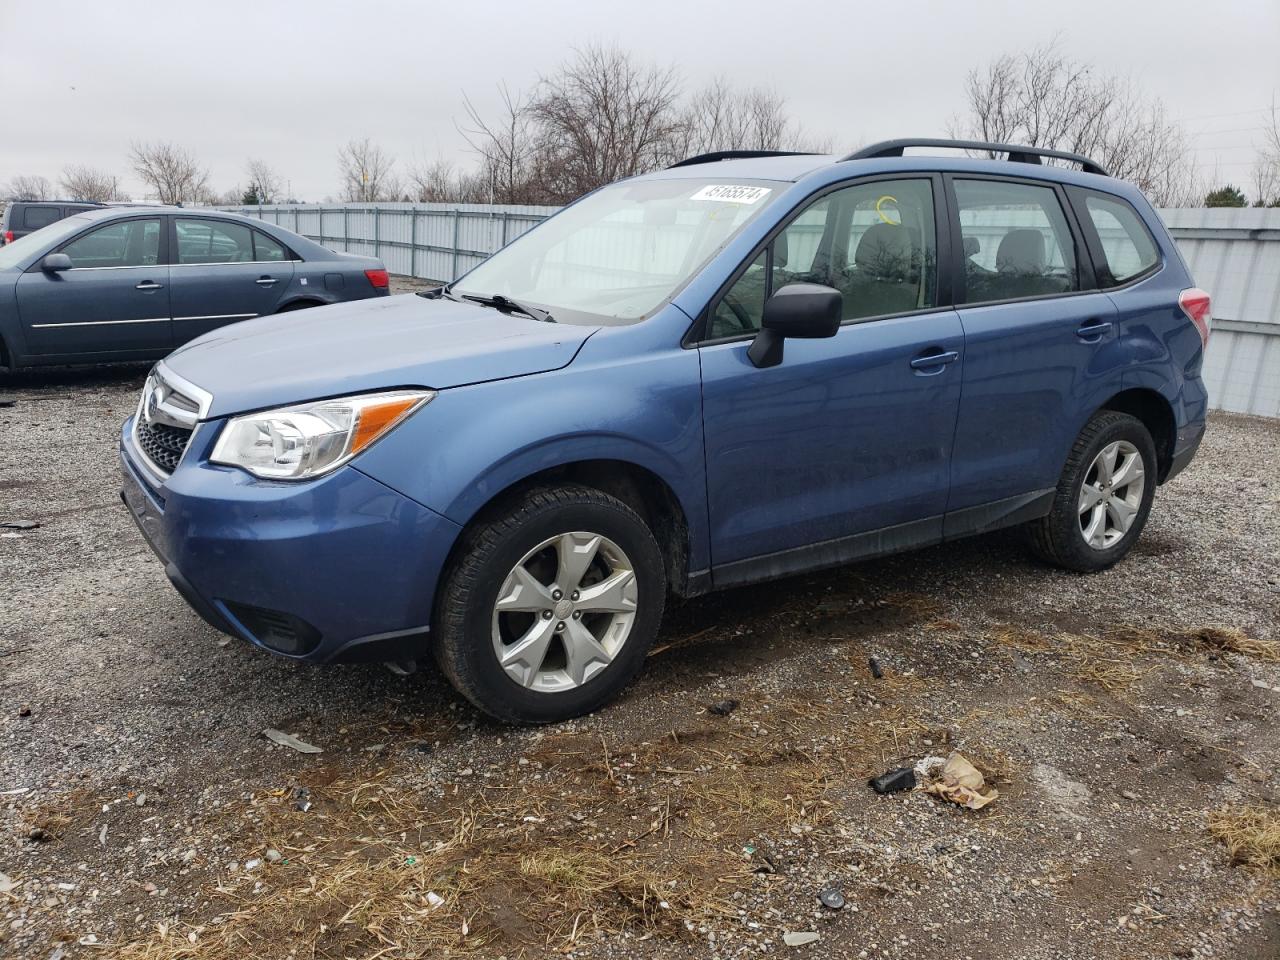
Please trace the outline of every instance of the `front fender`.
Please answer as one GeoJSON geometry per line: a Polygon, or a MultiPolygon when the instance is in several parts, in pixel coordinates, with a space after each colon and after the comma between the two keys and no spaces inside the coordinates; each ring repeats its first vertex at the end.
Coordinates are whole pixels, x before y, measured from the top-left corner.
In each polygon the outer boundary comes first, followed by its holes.
{"type": "Polygon", "coordinates": [[[545,373],[444,390],[428,405],[354,462],[358,469],[463,526],[499,493],[530,476],[552,468],[589,460],[618,460],[649,470],[669,486],[685,513],[690,535],[689,570],[703,570],[709,565],[699,363],[696,352],[678,348],[627,356],[624,351],[599,349],[590,357],[592,338],[571,366],[545,373]]]}

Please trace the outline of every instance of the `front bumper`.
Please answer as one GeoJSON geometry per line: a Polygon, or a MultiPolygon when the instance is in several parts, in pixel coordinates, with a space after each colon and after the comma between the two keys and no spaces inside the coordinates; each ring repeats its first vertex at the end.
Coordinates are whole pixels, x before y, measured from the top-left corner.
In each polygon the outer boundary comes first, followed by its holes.
{"type": "Polygon", "coordinates": [[[125,423],[121,436],[122,498],[173,585],[199,615],[216,628],[282,656],[311,661],[422,658],[437,583],[460,528],[452,522],[347,465],[320,479],[303,483],[262,482],[237,469],[211,465],[205,460],[217,430],[204,423],[196,430],[184,460],[169,478],[157,483],[132,443],[130,422],[125,423]]]}

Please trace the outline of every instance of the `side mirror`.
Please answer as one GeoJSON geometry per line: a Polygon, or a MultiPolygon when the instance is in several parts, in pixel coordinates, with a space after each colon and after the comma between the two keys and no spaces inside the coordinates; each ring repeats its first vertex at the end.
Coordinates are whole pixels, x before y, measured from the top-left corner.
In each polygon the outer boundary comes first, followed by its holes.
{"type": "Polygon", "coordinates": [[[46,272],[53,273],[60,272],[72,269],[73,264],[69,256],[63,253],[52,253],[44,257],[41,263],[41,269],[46,272]]]}
{"type": "Polygon", "coordinates": [[[748,350],[748,358],[759,368],[777,365],[782,359],[784,338],[827,338],[835,335],[841,326],[843,311],[843,296],[839,291],[829,286],[807,283],[794,283],[782,287],[769,298],[764,307],[761,330],[748,350]]]}

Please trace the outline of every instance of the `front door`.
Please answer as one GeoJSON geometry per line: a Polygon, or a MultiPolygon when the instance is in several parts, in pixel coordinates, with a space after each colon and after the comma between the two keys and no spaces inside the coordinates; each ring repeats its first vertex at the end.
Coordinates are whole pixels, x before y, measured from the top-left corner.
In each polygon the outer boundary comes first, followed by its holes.
{"type": "Polygon", "coordinates": [[[175,345],[179,345],[217,327],[274,312],[293,279],[293,264],[287,251],[267,235],[238,222],[211,218],[175,217],[172,241],[175,252],[172,297],[175,345]]]}
{"type": "Polygon", "coordinates": [[[939,539],[948,490],[950,454],[960,396],[964,343],[959,318],[949,306],[938,306],[937,237],[940,178],[867,181],[828,192],[803,209],[745,269],[711,307],[700,348],[713,577],[721,585],[939,539]],[[791,282],[822,282],[843,292],[845,322],[833,339],[786,340],[780,365],[757,369],[746,355],[770,293],[791,282]]]}
{"type": "Polygon", "coordinates": [[[46,358],[52,356],[89,359],[141,359],[166,353],[172,348],[170,329],[169,268],[165,265],[161,217],[142,217],[116,221],[90,229],[62,245],[57,251],[70,257],[73,269],[52,273],[43,271],[38,263],[22,275],[17,284],[18,310],[29,353],[46,358]]]}

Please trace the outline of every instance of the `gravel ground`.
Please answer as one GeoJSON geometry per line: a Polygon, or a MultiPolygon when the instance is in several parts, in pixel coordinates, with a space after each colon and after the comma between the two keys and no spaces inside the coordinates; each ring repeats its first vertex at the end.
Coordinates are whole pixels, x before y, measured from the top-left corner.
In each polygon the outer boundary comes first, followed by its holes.
{"type": "Polygon", "coordinates": [[[1013,531],[690,602],[672,610],[646,672],[622,700],[588,719],[536,731],[497,727],[459,700],[433,670],[402,678],[376,666],[309,667],[283,662],[212,632],[178,598],[117,500],[115,437],[146,371],[128,367],[0,378],[0,463],[0,520],[37,519],[39,529],[0,533],[0,956],[413,957],[473,952],[480,956],[717,957],[779,953],[818,957],[1118,958],[1179,956],[1275,960],[1280,954],[1276,877],[1232,860],[1205,828],[1210,811],[1246,804],[1275,812],[1280,791],[1280,663],[1223,648],[1222,637],[1280,641],[1280,422],[1216,415],[1193,467],[1162,490],[1136,552],[1114,571],[1083,578],[1036,565],[1013,531]],[[968,811],[922,792],[875,796],[866,777],[955,748],[975,762],[1001,793],[987,809],[968,811]],[[314,756],[273,745],[260,734],[270,726],[324,748],[314,756]],[[843,890],[844,909],[824,909],[815,896],[829,885],[843,890]],[[788,946],[784,936],[814,932],[813,945],[788,946]],[[729,698],[741,704],[722,717],[706,708],[729,698]]]}

